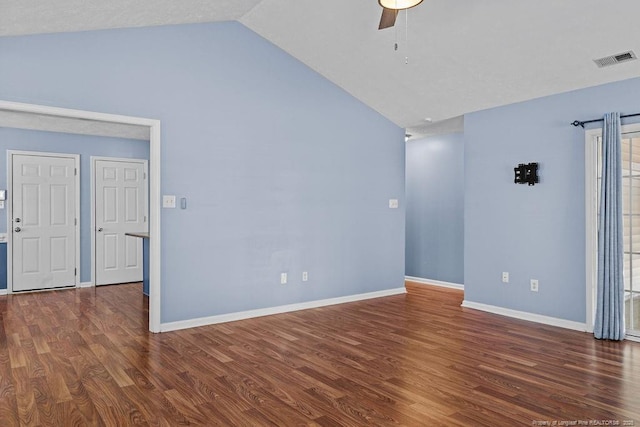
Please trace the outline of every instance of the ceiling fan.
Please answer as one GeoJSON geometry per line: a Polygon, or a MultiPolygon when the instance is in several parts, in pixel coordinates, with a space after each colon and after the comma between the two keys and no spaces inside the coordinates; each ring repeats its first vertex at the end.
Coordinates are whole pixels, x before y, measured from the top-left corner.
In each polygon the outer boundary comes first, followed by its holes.
{"type": "Polygon", "coordinates": [[[399,10],[403,10],[411,8],[420,4],[423,0],[378,0],[379,4],[383,9],[381,18],[379,26],[379,30],[391,27],[395,25],[396,18],[399,10]]]}

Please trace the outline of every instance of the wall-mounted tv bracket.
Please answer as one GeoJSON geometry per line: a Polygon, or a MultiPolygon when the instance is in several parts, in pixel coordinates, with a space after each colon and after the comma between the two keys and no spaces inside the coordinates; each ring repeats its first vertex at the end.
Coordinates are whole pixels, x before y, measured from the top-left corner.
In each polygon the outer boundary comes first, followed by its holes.
{"type": "Polygon", "coordinates": [[[534,184],[539,183],[538,169],[539,165],[535,163],[519,164],[514,170],[515,176],[514,183],[521,184],[527,184],[532,187],[534,184]]]}

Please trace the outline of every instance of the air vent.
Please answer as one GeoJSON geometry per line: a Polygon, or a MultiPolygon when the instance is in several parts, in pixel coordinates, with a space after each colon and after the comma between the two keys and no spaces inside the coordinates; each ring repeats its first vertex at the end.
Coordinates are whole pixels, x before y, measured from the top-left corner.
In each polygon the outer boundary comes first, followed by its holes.
{"type": "Polygon", "coordinates": [[[628,61],[638,59],[633,51],[628,51],[618,54],[609,56],[594,60],[598,67],[602,68],[603,67],[609,66],[628,61]]]}

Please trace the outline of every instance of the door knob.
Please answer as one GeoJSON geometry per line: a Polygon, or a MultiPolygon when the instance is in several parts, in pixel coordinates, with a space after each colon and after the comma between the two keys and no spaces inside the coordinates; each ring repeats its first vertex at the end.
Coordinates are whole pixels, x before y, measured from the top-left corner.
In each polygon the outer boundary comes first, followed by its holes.
{"type": "Polygon", "coordinates": [[[14,230],[16,232],[20,232],[21,230],[21,228],[19,227],[15,227],[14,230]]]}
{"type": "Polygon", "coordinates": [[[99,227],[97,231],[99,232],[102,232],[103,230],[103,228],[101,227],[100,228],[99,227]]]}

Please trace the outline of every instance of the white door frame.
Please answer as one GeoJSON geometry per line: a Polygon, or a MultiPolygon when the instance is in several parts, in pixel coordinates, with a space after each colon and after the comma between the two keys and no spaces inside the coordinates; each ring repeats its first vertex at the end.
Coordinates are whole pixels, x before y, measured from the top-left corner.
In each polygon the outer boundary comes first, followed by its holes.
{"type": "MultiPolygon", "coordinates": [[[[90,159],[90,182],[91,188],[90,192],[91,202],[91,286],[96,286],[97,281],[96,276],[96,231],[95,222],[96,224],[95,197],[95,170],[96,162],[102,160],[108,161],[141,163],[144,167],[144,173],[148,175],[148,163],[147,159],[129,158],[103,157],[104,156],[91,156],[90,159]]],[[[145,193],[145,212],[149,212],[149,192],[148,189],[145,193]]],[[[147,227],[149,223],[147,220],[147,227]]]]}
{"type": "Polygon", "coordinates": [[[43,157],[50,157],[74,159],[75,175],[74,184],[76,188],[74,201],[75,207],[74,215],[76,220],[74,225],[75,231],[75,264],[77,269],[74,279],[75,287],[79,286],[80,268],[80,168],[80,158],[79,154],[57,153],[31,151],[7,150],[7,189],[9,193],[7,199],[7,289],[8,293],[13,293],[13,235],[12,231],[13,223],[13,195],[10,193],[13,189],[13,155],[27,155],[43,157]]]}
{"type": "Polygon", "coordinates": [[[159,120],[86,111],[6,101],[0,100],[0,110],[32,114],[42,114],[54,117],[95,121],[106,123],[143,126],[149,129],[150,156],[149,183],[149,200],[150,204],[149,217],[149,234],[150,238],[149,245],[149,282],[150,286],[149,309],[149,331],[156,333],[161,332],[161,206],[160,202],[161,196],[161,124],[159,120]]]}
{"type": "MultiPolygon", "coordinates": [[[[598,215],[597,196],[597,155],[598,151],[597,142],[598,138],[602,136],[602,127],[585,131],[585,218],[586,232],[585,236],[586,298],[586,326],[587,332],[593,332],[595,313],[595,295],[597,284],[597,219],[598,215]]],[[[620,128],[622,133],[629,133],[640,132],[640,123],[624,125],[620,128]]]]}

